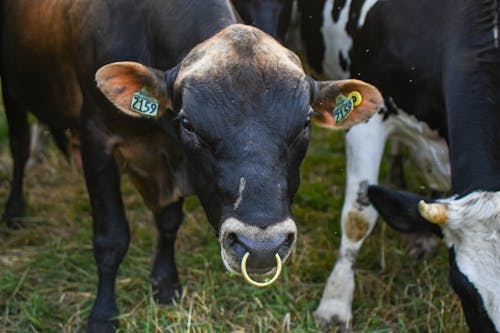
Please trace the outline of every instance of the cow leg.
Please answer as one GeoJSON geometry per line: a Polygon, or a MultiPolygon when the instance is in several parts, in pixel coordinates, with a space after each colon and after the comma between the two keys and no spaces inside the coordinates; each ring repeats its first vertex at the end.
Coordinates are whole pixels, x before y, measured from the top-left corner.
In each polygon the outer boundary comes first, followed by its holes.
{"type": "Polygon", "coordinates": [[[42,164],[44,153],[45,142],[45,138],[44,134],[45,126],[41,124],[41,123],[37,121],[31,127],[31,135],[30,150],[29,159],[27,163],[27,168],[29,169],[42,164]]]}
{"type": "Polygon", "coordinates": [[[130,230],[125,215],[120,189],[120,175],[115,161],[109,152],[104,148],[104,141],[94,123],[86,119],[83,113],[81,130],[82,136],[82,155],[85,178],[92,208],[93,226],[93,248],[98,270],[98,285],[96,298],[88,322],[88,332],[93,333],[100,332],[115,332],[119,322],[115,317],[119,314],[115,299],[115,280],[119,266],[128,248],[130,237],[130,230]]]}
{"type": "Polygon", "coordinates": [[[27,111],[15,102],[8,92],[5,85],[3,87],[3,93],[5,109],[9,130],[9,138],[10,148],[13,159],[13,171],[11,189],[2,218],[2,220],[6,222],[8,227],[15,227],[21,224],[25,206],[23,194],[23,180],[26,163],[29,156],[30,134],[27,111]]]}
{"type": "Polygon", "coordinates": [[[339,256],[326,284],[320,304],[314,314],[319,325],[326,326],[335,322],[339,324],[342,332],[350,332],[352,328],[352,312],[351,308],[354,289],[354,275],[353,266],[363,242],[372,230],[378,216],[376,211],[368,201],[367,192],[368,185],[377,183],[380,164],[386,139],[389,133],[388,127],[381,114],[376,114],[368,123],[355,126],[346,134],[347,182],[341,220],[342,234],[339,256]]]}
{"type": "Polygon", "coordinates": [[[175,242],[178,229],[182,221],[183,217],[182,206],[183,208],[183,198],[168,206],[160,212],[155,215],[155,220],[158,231],[158,242],[156,255],[154,261],[151,277],[151,282],[154,295],[156,300],[162,304],[170,303],[176,295],[180,294],[181,290],[178,273],[176,266],[174,252],[175,254],[175,242]]]}

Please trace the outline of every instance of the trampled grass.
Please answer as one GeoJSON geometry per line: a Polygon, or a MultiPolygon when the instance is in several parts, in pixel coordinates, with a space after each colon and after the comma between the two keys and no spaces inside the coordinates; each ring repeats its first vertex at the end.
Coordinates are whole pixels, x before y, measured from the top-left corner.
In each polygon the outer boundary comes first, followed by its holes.
{"type": "MultiPolygon", "coordinates": [[[[299,230],[299,240],[293,259],[287,263],[283,275],[277,284],[267,289],[259,290],[245,284],[241,278],[228,276],[221,262],[219,245],[196,199],[190,198],[185,205],[186,216],[177,241],[177,260],[184,292],[174,305],[158,306],[152,300],[148,277],[155,245],[155,229],[149,213],[126,177],[123,178],[123,191],[133,238],[128,253],[121,267],[117,284],[121,326],[121,332],[320,332],[311,315],[320,300],[323,287],[333,265],[340,239],[339,219],[344,187],[345,167],[342,133],[332,133],[315,127],[311,146],[302,169],[302,183],[293,207],[299,230]]],[[[69,165],[55,149],[48,148],[44,164],[27,172],[26,183],[27,215],[25,227],[19,230],[8,230],[3,223],[0,227],[0,333],[51,332],[83,332],[95,293],[96,270],[92,253],[90,208],[81,172],[69,165]]],[[[408,259],[408,240],[379,223],[361,251],[357,264],[354,302],[355,332],[413,332],[458,333],[467,331],[459,302],[447,282],[447,249],[441,243],[436,256],[416,262],[408,259]],[[385,269],[380,265],[385,260],[385,269]]],[[[0,148],[0,204],[3,210],[9,187],[11,162],[5,142],[0,148]]],[[[418,184],[409,163],[406,175],[412,184],[418,184]]]]}

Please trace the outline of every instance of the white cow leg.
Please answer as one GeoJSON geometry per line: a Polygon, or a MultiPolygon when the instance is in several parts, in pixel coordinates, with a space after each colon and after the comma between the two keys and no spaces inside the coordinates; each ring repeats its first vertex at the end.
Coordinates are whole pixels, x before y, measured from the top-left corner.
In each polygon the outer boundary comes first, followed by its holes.
{"type": "Polygon", "coordinates": [[[45,126],[38,122],[35,122],[31,127],[30,155],[27,164],[27,169],[32,168],[38,165],[42,164],[44,158],[45,138],[44,134],[45,126]]]}
{"type": "Polygon", "coordinates": [[[342,235],[339,256],[326,284],[320,304],[314,314],[315,318],[319,325],[325,326],[334,323],[338,323],[342,332],[350,332],[352,328],[352,302],[355,284],[353,266],[364,240],[371,232],[378,216],[376,210],[370,205],[367,195],[368,185],[377,183],[380,164],[386,139],[390,130],[388,122],[383,120],[383,116],[377,113],[368,123],[355,126],[346,134],[347,180],[345,198],[341,217],[342,235]]]}

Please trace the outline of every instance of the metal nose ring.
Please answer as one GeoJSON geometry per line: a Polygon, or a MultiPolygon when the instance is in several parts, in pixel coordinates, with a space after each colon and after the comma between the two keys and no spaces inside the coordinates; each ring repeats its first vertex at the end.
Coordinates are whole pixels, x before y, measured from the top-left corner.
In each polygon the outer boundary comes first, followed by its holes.
{"type": "Polygon", "coordinates": [[[276,252],[276,256],[275,254],[277,264],[276,268],[276,272],[275,274],[269,281],[265,282],[258,282],[254,280],[248,275],[246,267],[248,258],[249,258],[250,254],[248,251],[244,256],[241,263],[241,268],[242,274],[244,278],[249,284],[259,288],[262,288],[267,287],[273,284],[279,277],[281,273],[282,269],[282,264],[280,256],[276,252]]]}

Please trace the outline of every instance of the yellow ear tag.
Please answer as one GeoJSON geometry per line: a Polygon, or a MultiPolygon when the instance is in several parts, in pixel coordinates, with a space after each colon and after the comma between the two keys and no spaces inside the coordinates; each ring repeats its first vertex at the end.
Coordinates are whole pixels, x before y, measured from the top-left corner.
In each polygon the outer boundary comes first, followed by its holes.
{"type": "Polygon", "coordinates": [[[336,98],[336,104],[335,109],[332,111],[336,124],[338,124],[345,120],[355,107],[360,105],[362,101],[362,97],[360,93],[356,91],[352,91],[354,92],[349,93],[347,97],[341,94],[336,98]]]}
{"type": "Polygon", "coordinates": [[[354,101],[353,102],[354,107],[355,107],[359,106],[362,102],[362,95],[357,91],[351,91],[353,92],[349,93],[348,98],[350,98],[354,101]]]}
{"type": "Polygon", "coordinates": [[[133,94],[131,102],[130,107],[135,112],[149,116],[157,116],[158,112],[158,108],[159,104],[157,100],[150,94],[146,88],[144,88],[139,91],[133,94]]]}

